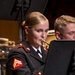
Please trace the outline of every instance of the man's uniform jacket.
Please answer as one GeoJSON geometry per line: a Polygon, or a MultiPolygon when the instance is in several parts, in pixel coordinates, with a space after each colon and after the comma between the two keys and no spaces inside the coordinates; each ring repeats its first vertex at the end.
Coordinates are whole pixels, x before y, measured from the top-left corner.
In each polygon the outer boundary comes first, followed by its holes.
{"type": "Polygon", "coordinates": [[[42,46],[41,49],[43,54],[42,57],[44,58],[41,59],[38,55],[36,51],[35,53],[35,50],[31,47],[29,43],[25,42],[23,42],[21,43],[16,46],[14,46],[16,47],[12,49],[9,54],[8,57],[6,68],[6,74],[9,75],[40,75],[38,74],[42,75],[42,73],[41,73],[44,67],[46,57],[47,53],[42,46]]]}

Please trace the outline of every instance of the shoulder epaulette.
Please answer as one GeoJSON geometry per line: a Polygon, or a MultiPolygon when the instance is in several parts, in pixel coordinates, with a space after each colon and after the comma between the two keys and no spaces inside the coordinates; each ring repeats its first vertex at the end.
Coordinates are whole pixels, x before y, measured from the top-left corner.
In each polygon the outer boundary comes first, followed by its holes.
{"type": "Polygon", "coordinates": [[[17,49],[22,48],[27,52],[30,52],[30,48],[26,48],[21,42],[17,47],[17,49]]]}

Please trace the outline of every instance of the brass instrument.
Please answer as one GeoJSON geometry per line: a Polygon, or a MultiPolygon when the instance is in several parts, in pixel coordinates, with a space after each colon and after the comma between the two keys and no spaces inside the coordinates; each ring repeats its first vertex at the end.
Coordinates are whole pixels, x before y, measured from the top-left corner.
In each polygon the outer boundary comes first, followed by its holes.
{"type": "Polygon", "coordinates": [[[47,50],[49,47],[49,45],[52,40],[56,40],[55,34],[55,30],[49,30],[48,33],[46,40],[43,40],[44,44],[44,46],[47,50]]]}
{"type": "Polygon", "coordinates": [[[11,49],[12,48],[15,46],[15,42],[13,41],[11,41],[7,38],[0,38],[0,58],[6,58],[9,53],[9,52],[11,49]]]}

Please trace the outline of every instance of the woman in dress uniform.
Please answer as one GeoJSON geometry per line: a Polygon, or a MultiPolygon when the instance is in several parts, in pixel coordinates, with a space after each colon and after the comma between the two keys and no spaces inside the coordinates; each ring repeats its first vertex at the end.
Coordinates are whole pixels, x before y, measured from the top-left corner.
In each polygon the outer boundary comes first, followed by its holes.
{"type": "Polygon", "coordinates": [[[39,12],[32,12],[30,13],[29,13],[25,19],[25,21],[23,21],[23,25],[26,36],[26,39],[21,42],[12,49],[9,54],[8,57],[6,68],[6,71],[7,75],[42,75],[42,73],[44,66],[47,53],[43,46],[43,40],[45,40],[47,36],[47,33],[49,29],[49,22],[47,18],[42,14],[39,12]]]}

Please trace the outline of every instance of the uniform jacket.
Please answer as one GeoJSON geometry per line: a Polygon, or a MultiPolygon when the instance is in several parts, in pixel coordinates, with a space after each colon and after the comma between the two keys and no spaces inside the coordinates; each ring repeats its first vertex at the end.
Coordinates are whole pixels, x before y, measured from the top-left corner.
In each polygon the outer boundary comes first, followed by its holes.
{"type": "Polygon", "coordinates": [[[8,56],[8,58],[6,68],[6,74],[9,75],[37,75],[41,74],[41,73],[43,70],[44,66],[47,53],[46,52],[42,46],[41,49],[43,54],[43,58],[42,59],[38,56],[37,51],[36,53],[30,44],[26,42],[21,42],[23,43],[18,44],[16,47],[11,50],[8,56]]]}

